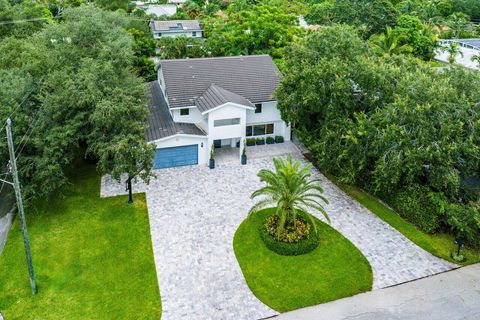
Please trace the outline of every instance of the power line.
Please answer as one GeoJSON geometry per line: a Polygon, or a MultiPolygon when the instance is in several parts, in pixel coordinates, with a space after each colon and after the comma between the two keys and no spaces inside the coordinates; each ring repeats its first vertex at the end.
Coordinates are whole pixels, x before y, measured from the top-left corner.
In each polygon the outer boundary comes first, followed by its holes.
{"type": "MultiPolygon", "coordinates": [[[[7,119],[12,117],[14,113],[18,111],[19,108],[23,105],[33,92],[34,90],[34,88],[32,88],[29,93],[26,94],[23,98],[21,102],[15,108],[10,114],[7,118],[7,119]]],[[[5,123],[0,130],[1,131],[3,131],[7,124],[6,125],[6,120],[5,118],[5,123]]]]}

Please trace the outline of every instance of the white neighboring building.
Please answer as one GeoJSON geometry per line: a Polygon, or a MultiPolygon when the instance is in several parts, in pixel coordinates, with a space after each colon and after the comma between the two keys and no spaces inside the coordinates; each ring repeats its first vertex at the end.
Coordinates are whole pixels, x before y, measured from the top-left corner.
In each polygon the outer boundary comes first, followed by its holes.
{"type": "Polygon", "coordinates": [[[155,15],[159,17],[162,16],[172,16],[176,13],[177,9],[177,6],[173,4],[161,4],[157,5],[141,4],[137,4],[137,8],[144,10],[147,15],[155,14],[155,15]]]}
{"type": "Polygon", "coordinates": [[[151,21],[150,26],[154,39],[159,39],[163,37],[174,37],[182,35],[193,38],[202,38],[203,31],[198,20],[168,20],[164,21],[151,21]]]}
{"type": "Polygon", "coordinates": [[[270,56],[266,55],[170,60],[160,60],[158,67],[158,81],[150,82],[150,95],[149,106],[151,115],[147,132],[148,141],[156,145],[157,149],[155,154],[154,167],[156,169],[186,165],[207,164],[212,146],[218,147],[237,148],[240,155],[245,139],[251,137],[259,138],[282,136],[286,141],[290,140],[291,128],[281,117],[274,94],[280,80],[280,73],[270,56]]]}
{"type": "Polygon", "coordinates": [[[183,5],[186,1],[187,0],[169,0],[166,2],[179,5],[183,5]]]}
{"type": "MultiPolygon", "coordinates": [[[[471,60],[473,56],[480,54],[480,39],[453,39],[449,40],[440,40],[439,43],[441,47],[446,47],[450,45],[450,43],[454,42],[459,44],[459,48],[463,54],[463,56],[459,55],[455,58],[455,63],[474,70],[480,70],[478,63],[471,60]]],[[[436,55],[435,59],[444,62],[448,63],[449,55],[448,53],[440,49],[436,49],[436,55]]]]}

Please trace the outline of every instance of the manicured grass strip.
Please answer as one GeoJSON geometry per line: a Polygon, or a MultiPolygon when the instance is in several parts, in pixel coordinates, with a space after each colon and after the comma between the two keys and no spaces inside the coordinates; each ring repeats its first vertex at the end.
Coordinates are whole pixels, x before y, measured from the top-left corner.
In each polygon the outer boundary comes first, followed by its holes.
{"type": "Polygon", "coordinates": [[[8,320],[19,319],[70,319],[159,319],[161,315],[161,304],[150,236],[148,214],[144,195],[135,195],[135,203],[128,206],[126,196],[104,199],[99,198],[100,179],[93,165],[82,163],[75,169],[72,191],[64,198],[59,198],[37,204],[35,213],[30,210],[27,214],[28,229],[30,236],[33,258],[39,290],[36,296],[31,295],[20,229],[18,219],[10,232],[5,250],[0,258],[0,311],[8,320]]]}
{"type": "Polygon", "coordinates": [[[234,250],[241,269],[250,288],[257,298],[270,307],[278,311],[283,312],[317,304],[353,295],[370,290],[372,286],[373,277],[370,265],[365,257],[352,243],[335,230],[326,224],[318,220],[321,240],[319,247],[310,253],[299,256],[281,256],[267,249],[260,237],[258,229],[268,215],[274,212],[268,208],[245,220],[238,229],[234,237],[234,250]]]}
{"type": "MultiPolygon", "coordinates": [[[[360,189],[354,186],[343,184],[338,181],[332,176],[327,177],[332,181],[347,194],[367,208],[373,213],[397,230],[420,247],[436,256],[452,262],[457,263],[451,258],[450,254],[456,247],[454,243],[454,236],[444,233],[436,234],[428,234],[421,231],[412,224],[405,220],[395,212],[386,206],[375,197],[360,189]]],[[[467,259],[462,265],[466,265],[480,262],[480,252],[470,248],[463,248],[462,253],[467,259]]]]}

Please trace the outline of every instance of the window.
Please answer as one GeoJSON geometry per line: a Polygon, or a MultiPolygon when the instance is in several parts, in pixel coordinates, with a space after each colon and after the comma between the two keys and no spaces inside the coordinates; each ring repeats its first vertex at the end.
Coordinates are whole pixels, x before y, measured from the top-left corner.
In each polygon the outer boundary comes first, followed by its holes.
{"type": "Polygon", "coordinates": [[[196,31],[193,31],[192,34],[193,37],[196,37],[196,31]]]}
{"type": "Polygon", "coordinates": [[[246,126],[246,136],[259,136],[269,134],[273,134],[274,132],[274,125],[275,124],[271,123],[269,124],[265,124],[249,126],[246,126]]]}
{"type": "Polygon", "coordinates": [[[225,126],[232,125],[236,125],[240,124],[240,118],[232,118],[230,119],[226,119],[214,120],[214,127],[225,126]]]}
{"type": "Polygon", "coordinates": [[[261,113],[262,111],[262,104],[260,103],[256,104],[255,105],[255,113],[261,113]]]}
{"type": "Polygon", "coordinates": [[[184,108],[180,109],[180,115],[183,116],[189,115],[189,108],[184,108]]]}

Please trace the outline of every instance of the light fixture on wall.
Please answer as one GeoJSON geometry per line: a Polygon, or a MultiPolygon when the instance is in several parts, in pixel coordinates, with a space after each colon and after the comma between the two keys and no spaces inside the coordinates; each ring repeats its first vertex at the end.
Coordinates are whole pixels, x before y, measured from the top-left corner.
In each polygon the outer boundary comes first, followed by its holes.
{"type": "Polygon", "coordinates": [[[203,141],[201,144],[201,148],[203,148],[203,141]]]}

